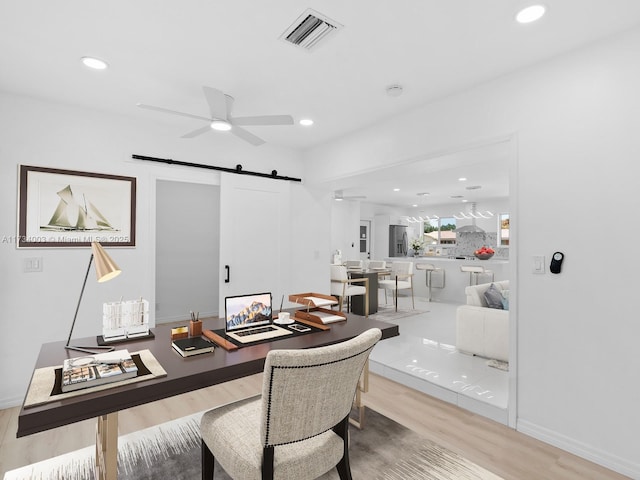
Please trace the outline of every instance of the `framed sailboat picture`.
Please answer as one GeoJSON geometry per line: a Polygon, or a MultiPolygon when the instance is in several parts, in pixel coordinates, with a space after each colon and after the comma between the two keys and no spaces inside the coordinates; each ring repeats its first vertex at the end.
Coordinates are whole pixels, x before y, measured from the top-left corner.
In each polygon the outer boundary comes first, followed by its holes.
{"type": "Polygon", "coordinates": [[[95,173],[20,165],[18,228],[17,247],[77,247],[90,245],[92,241],[98,241],[104,246],[135,246],[136,188],[136,178],[95,173]]]}

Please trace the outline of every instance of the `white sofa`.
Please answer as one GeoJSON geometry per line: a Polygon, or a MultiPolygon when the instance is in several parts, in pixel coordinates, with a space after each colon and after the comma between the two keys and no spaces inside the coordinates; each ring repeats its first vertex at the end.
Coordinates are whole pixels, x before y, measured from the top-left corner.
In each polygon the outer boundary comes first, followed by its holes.
{"type": "MultiPolygon", "coordinates": [[[[489,308],[484,295],[491,283],[465,287],[468,304],[457,307],[456,316],[456,347],[463,352],[497,360],[508,361],[509,355],[509,310],[489,308]]],[[[509,280],[505,281],[494,282],[498,290],[509,290],[509,280]]]]}

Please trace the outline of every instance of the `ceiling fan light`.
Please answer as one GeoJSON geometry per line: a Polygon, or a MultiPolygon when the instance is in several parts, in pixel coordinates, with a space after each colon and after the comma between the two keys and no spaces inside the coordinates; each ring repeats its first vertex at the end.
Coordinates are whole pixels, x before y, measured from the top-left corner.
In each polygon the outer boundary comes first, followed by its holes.
{"type": "Polygon", "coordinates": [[[227,131],[231,130],[232,126],[227,121],[221,120],[213,120],[210,125],[211,128],[218,131],[227,131]]]}

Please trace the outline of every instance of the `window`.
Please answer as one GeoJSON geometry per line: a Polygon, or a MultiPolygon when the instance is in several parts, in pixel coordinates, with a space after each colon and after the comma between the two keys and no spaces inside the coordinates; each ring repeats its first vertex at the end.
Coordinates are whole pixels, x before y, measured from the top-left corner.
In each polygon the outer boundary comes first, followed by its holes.
{"type": "Polygon", "coordinates": [[[424,226],[425,240],[432,239],[431,243],[443,245],[444,244],[456,244],[456,235],[455,231],[456,227],[456,219],[452,217],[444,217],[425,221],[424,226]]]}
{"type": "Polygon", "coordinates": [[[510,228],[510,218],[508,213],[503,213],[499,215],[499,227],[500,235],[498,245],[501,246],[509,246],[510,228]]]}

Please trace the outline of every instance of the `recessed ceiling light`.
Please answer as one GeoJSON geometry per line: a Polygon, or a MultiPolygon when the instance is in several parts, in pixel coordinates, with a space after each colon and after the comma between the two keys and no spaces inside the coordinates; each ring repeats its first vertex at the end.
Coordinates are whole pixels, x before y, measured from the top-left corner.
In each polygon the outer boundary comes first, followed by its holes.
{"type": "Polygon", "coordinates": [[[314,121],[311,119],[301,119],[299,122],[300,125],[306,126],[310,126],[314,124],[314,121]]]}
{"type": "Polygon", "coordinates": [[[93,69],[102,70],[107,68],[108,66],[106,62],[97,58],[85,56],[81,58],[81,60],[85,66],[86,66],[93,69]]]}
{"type": "Polygon", "coordinates": [[[412,204],[412,207],[418,207],[418,205],[416,204],[412,204]]]}
{"type": "Polygon", "coordinates": [[[462,202],[463,203],[465,203],[469,201],[467,199],[463,199],[462,202]]]}
{"type": "Polygon", "coordinates": [[[215,120],[211,122],[210,127],[215,130],[220,131],[227,131],[231,130],[232,126],[227,122],[223,120],[215,120]]]}
{"type": "Polygon", "coordinates": [[[421,192],[416,194],[418,196],[427,196],[431,194],[428,192],[421,192]]]}
{"type": "Polygon", "coordinates": [[[457,179],[459,180],[457,181],[463,182],[467,180],[467,178],[465,177],[461,177],[457,179]]]}
{"type": "Polygon", "coordinates": [[[516,16],[516,20],[520,23],[524,24],[533,22],[539,19],[544,15],[546,11],[546,7],[542,5],[533,5],[523,9],[518,12],[516,16]]]}
{"type": "Polygon", "coordinates": [[[464,197],[461,195],[452,195],[449,197],[455,199],[462,198],[464,197]]]}
{"type": "Polygon", "coordinates": [[[400,191],[400,188],[394,188],[393,191],[396,192],[400,191]]]}

